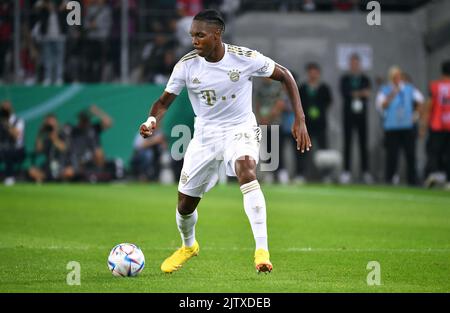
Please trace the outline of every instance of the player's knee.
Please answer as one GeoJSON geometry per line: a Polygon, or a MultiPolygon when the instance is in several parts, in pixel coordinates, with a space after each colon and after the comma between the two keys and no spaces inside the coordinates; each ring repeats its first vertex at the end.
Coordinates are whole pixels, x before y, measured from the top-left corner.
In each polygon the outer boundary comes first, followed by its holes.
{"type": "Polygon", "coordinates": [[[196,206],[195,206],[191,203],[182,200],[178,202],[178,212],[182,215],[186,215],[190,214],[195,210],[196,206]]]}
{"type": "Polygon", "coordinates": [[[240,185],[242,185],[250,182],[256,180],[256,174],[254,170],[246,169],[241,172],[241,175],[238,176],[238,178],[240,185]]]}
{"type": "Polygon", "coordinates": [[[250,182],[256,180],[256,161],[251,158],[246,157],[245,159],[239,160],[236,161],[236,172],[240,185],[245,184],[250,182]]]}
{"type": "Polygon", "coordinates": [[[182,215],[186,215],[190,214],[195,211],[196,208],[200,199],[201,198],[196,198],[190,197],[183,195],[179,194],[178,205],[178,212],[182,215]]]}

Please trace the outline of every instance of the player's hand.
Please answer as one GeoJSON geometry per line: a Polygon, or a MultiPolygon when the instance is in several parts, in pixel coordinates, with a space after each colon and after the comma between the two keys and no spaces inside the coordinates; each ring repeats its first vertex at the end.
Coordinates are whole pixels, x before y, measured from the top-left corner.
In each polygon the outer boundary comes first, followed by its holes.
{"type": "Polygon", "coordinates": [[[300,120],[296,119],[292,128],[292,134],[297,144],[297,150],[300,150],[302,154],[306,151],[309,151],[312,146],[311,142],[306,126],[305,121],[300,120]]]}
{"type": "Polygon", "coordinates": [[[156,127],[155,123],[151,123],[151,125],[152,126],[148,127],[143,123],[144,124],[141,124],[139,131],[141,136],[144,138],[147,138],[151,136],[153,132],[153,131],[156,127]]]}

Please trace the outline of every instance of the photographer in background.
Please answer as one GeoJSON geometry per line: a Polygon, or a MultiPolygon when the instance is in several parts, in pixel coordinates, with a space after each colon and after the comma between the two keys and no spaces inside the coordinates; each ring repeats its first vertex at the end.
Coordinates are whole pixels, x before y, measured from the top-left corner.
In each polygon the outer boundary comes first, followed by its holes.
{"type": "Polygon", "coordinates": [[[13,107],[10,101],[6,100],[0,104],[0,170],[3,168],[5,178],[3,183],[7,186],[15,185],[15,176],[16,178],[18,168],[25,158],[24,137],[24,121],[16,116],[14,113],[13,107]]]}
{"type": "Polygon", "coordinates": [[[91,105],[88,110],[83,111],[78,114],[78,124],[72,129],[71,136],[70,162],[75,174],[75,178],[81,180],[87,180],[91,182],[104,181],[110,181],[118,176],[116,164],[114,160],[107,160],[101,143],[101,133],[113,126],[113,120],[108,114],[95,105],[91,105]]]}
{"type": "Polygon", "coordinates": [[[35,164],[29,169],[28,174],[35,182],[40,183],[47,180],[53,181],[66,180],[72,178],[74,174],[70,168],[66,166],[66,152],[68,148],[67,136],[64,132],[60,130],[56,116],[53,114],[48,114],[45,118],[41,126],[36,140],[35,147],[34,163],[38,163],[37,160],[40,156],[44,157],[42,164],[38,165],[35,164]]]}

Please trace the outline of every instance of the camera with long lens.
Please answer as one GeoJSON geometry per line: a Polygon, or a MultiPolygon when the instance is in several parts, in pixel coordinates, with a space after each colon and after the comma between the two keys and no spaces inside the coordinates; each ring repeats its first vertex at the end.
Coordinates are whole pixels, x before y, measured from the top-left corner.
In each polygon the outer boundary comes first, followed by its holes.
{"type": "Polygon", "coordinates": [[[11,113],[8,109],[4,108],[0,108],[0,119],[3,121],[8,121],[10,117],[11,113]]]}
{"type": "Polygon", "coordinates": [[[54,126],[49,124],[45,124],[47,125],[44,125],[42,130],[44,131],[42,132],[49,133],[53,132],[54,128],[54,126]]]}

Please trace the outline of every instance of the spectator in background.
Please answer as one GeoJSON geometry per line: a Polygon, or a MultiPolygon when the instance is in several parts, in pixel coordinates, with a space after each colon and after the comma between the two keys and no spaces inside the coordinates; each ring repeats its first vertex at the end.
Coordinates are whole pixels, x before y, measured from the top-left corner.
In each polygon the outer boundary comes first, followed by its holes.
{"type": "Polygon", "coordinates": [[[164,84],[166,83],[177,60],[176,59],[174,49],[175,44],[163,33],[156,34],[152,43],[145,46],[142,54],[144,62],[143,73],[143,82],[150,82],[158,84],[164,84]]]}
{"type": "Polygon", "coordinates": [[[85,31],[84,57],[83,80],[89,82],[98,82],[106,80],[105,71],[109,58],[109,37],[111,32],[112,20],[112,11],[110,6],[105,3],[105,0],[91,0],[86,9],[86,15],[83,24],[85,31]]]}
{"type": "Polygon", "coordinates": [[[357,10],[358,8],[358,0],[333,0],[333,5],[335,10],[344,11],[348,11],[357,10]]]}
{"type": "Polygon", "coordinates": [[[190,50],[192,50],[192,46],[191,37],[188,35],[193,18],[196,14],[203,10],[203,0],[176,0],[176,8],[179,18],[177,22],[176,33],[176,37],[179,44],[179,47],[177,51],[177,59],[186,53],[190,50]]]}
{"type": "Polygon", "coordinates": [[[80,82],[82,79],[84,74],[83,71],[83,67],[85,62],[83,55],[84,51],[82,33],[82,26],[72,26],[68,29],[66,49],[67,57],[65,81],[68,82],[80,82]]]}
{"type": "MultiPolygon", "coordinates": [[[[294,157],[295,167],[293,175],[295,183],[303,183],[305,182],[302,164],[304,162],[304,158],[298,153],[296,153],[297,149],[296,141],[292,137],[292,126],[294,122],[295,117],[290,100],[287,94],[287,90],[284,88],[282,95],[282,101],[277,101],[275,106],[276,106],[275,114],[273,115],[278,115],[278,111],[281,116],[280,135],[280,140],[279,173],[284,173],[278,176],[282,177],[285,176],[287,172],[285,161],[285,151],[284,147],[289,145],[294,153],[294,157]]],[[[295,81],[297,81],[296,73],[291,73],[294,77],[295,81]]]]}
{"type": "Polygon", "coordinates": [[[44,69],[44,76],[43,85],[46,86],[51,84],[62,85],[63,83],[64,67],[65,45],[67,26],[67,20],[66,22],[67,12],[66,8],[67,0],[40,0],[36,2],[35,6],[37,13],[37,27],[41,44],[41,52],[44,69]]]}
{"type": "MultiPolygon", "coordinates": [[[[321,71],[320,66],[316,63],[310,63],[306,65],[307,80],[301,84],[299,90],[308,128],[309,134],[315,148],[314,151],[328,148],[327,135],[327,112],[332,102],[332,95],[331,90],[327,84],[321,81],[321,71]]],[[[311,156],[307,155],[302,155],[302,156],[306,162],[300,162],[301,168],[300,172],[301,174],[299,180],[304,180],[305,169],[313,166],[311,156]]]]}
{"type": "Polygon", "coordinates": [[[412,84],[404,82],[401,69],[394,65],[389,71],[389,84],[382,86],[377,95],[376,101],[376,105],[383,117],[383,126],[385,134],[385,144],[387,156],[385,178],[387,183],[398,184],[398,179],[393,177],[397,174],[399,153],[401,148],[405,152],[407,167],[407,176],[408,184],[415,185],[417,181],[416,174],[416,162],[415,149],[416,133],[414,127],[418,119],[417,111],[419,113],[423,105],[424,97],[412,84]]]}
{"type": "Polygon", "coordinates": [[[427,152],[427,163],[425,169],[426,180],[424,185],[429,188],[435,184],[443,184],[450,181],[450,59],[442,64],[442,77],[438,80],[430,82],[430,97],[424,110],[420,131],[421,137],[424,137],[428,129],[427,152]]]}
{"type": "Polygon", "coordinates": [[[55,181],[66,180],[71,179],[74,175],[73,170],[69,167],[67,167],[67,154],[68,148],[67,135],[60,129],[58,121],[54,114],[48,114],[45,118],[40,128],[36,139],[35,148],[35,153],[33,163],[28,172],[29,175],[34,182],[41,183],[46,180],[55,181]],[[44,159],[42,164],[38,164],[41,155],[44,159]]]}
{"type": "Polygon", "coordinates": [[[344,171],[341,175],[340,182],[344,184],[350,183],[352,179],[351,174],[351,159],[353,132],[355,129],[358,135],[361,171],[363,175],[363,181],[368,184],[372,183],[373,179],[369,171],[369,158],[367,145],[368,141],[367,126],[367,110],[371,87],[369,78],[361,71],[360,55],[354,54],[350,58],[350,72],[342,76],[340,80],[340,87],[343,103],[343,117],[344,139],[344,171]]]}
{"type": "Polygon", "coordinates": [[[23,75],[23,81],[25,85],[34,85],[37,80],[37,68],[39,61],[39,55],[38,50],[35,45],[28,27],[25,24],[22,28],[22,34],[21,41],[22,39],[20,54],[20,62],[22,70],[21,75],[23,75]]]}
{"type": "Polygon", "coordinates": [[[176,8],[178,12],[179,16],[183,17],[184,16],[189,16],[193,17],[194,16],[198,13],[203,10],[203,0],[176,0],[176,8]]]}
{"type": "Polygon", "coordinates": [[[6,55],[11,51],[12,47],[12,28],[13,30],[12,21],[13,14],[12,11],[12,1],[0,1],[0,84],[5,81],[6,76],[7,72],[6,61],[6,55]]]}
{"type": "MultiPolygon", "coordinates": [[[[263,78],[261,84],[257,90],[255,97],[255,114],[259,125],[263,125],[267,127],[262,127],[262,147],[266,147],[266,152],[273,154],[273,146],[276,144],[281,149],[279,145],[279,137],[274,138],[275,142],[272,142],[272,126],[280,124],[280,112],[279,108],[284,106],[283,104],[282,85],[278,82],[274,81],[269,78],[263,78]]],[[[278,180],[282,183],[287,183],[289,179],[287,172],[283,169],[278,170],[278,180]]],[[[265,176],[270,182],[271,176],[265,176]]],[[[261,160],[264,161],[270,162],[273,160],[261,160]]]]}
{"type": "Polygon", "coordinates": [[[18,168],[22,163],[25,158],[24,135],[25,124],[23,120],[16,116],[14,113],[13,107],[10,101],[6,100],[0,106],[0,165],[4,165],[4,183],[7,187],[15,184],[15,179],[17,175],[18,168]]]}
{"type": "Polygon", "coordinates": [[[282,12],[286,12],[298,10],[299,0],[276,0],[271,2],[277,3],[276,4],[277,8],[278,6],[278,11],[282,12]]]}
{"type": "Polygon", "coordinates": [[[308,12],[312,12],[316,10],[316,5],[315,0],[303,0],[302,6],[302,10],[308,12]]]}
{"type": "Polygon", "coordinates": [[[222,1],[218,0],[219,1],[209,1],[209,3],[205,3],[205,7],[206,7],[210,9],[215,9],[221,12],[222,13],[224,17],[226,22],[231,22],[232,19],[237,15],[240,10],[241,4],[241,0],[226,0],[222,1]]]}
{"type": "Polygon", "coordinates": [[[174,49],[169,49],[164,53],[163,62],[155,77],[154,82],[157,84],[161,84],[163,85],[167,83],[170,77],[171,72],[176,64],[177,61],[175,51],[174,49]]]}
{"type": "Polygon", "coordinates": [[[161,131],[157,130],[151,137],[145,139],[138,133],[135,138],[133,155],[131,161],[132,174],[141,181],[146,181],[148,180],[153,181],[158,180],[161,168],[160,159],[163,149],[165,149],[165,142],[164,137],[161,131]]]}
{"type": "MultiPolygon", "coordinates": [[[[122,16],[122,0],[110,0],[109,2],[112,9],[112,24],[110,42],[110,57],[112,66],[111,69],[111,75],[114,77],[120,77],[121,69],[121,38],[122,16]]],[[[127,13],[128,17],[128,28],[127,30],[130,43],[134,40],[138,25],[138,5],[137,0],[128,0],[128,9],[127,13]]]]}
{"type": "Polygon", "coordinates": [[[277,103],[282,101],[282,88],[281,84],[277,83],[272,80],[268,78],[263,78],[262,83],[259,87],[256,93],[255,106],[256,116],[259,124],[264,125],[269,125],[273,122],[277,120],[278,115],[275,107],[277,103]]]}

